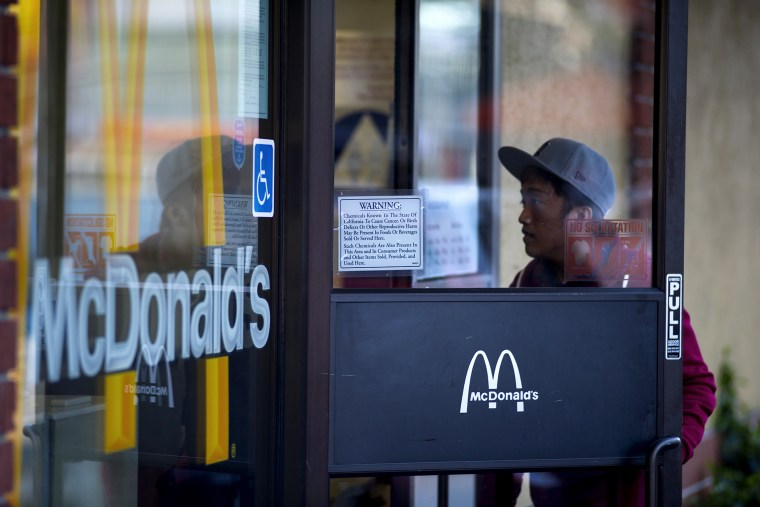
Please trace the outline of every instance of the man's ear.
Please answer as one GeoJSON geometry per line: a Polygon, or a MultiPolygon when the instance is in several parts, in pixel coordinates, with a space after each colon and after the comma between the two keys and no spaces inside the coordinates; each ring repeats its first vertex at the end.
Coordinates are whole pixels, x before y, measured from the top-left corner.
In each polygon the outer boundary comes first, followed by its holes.
{"type": "Polygon", "coordinates": [[[577,206],[572,208],[568,214],[567,219],[588,220],[592,218],[593,214],[592,209],[588,206],[577,206]]]}

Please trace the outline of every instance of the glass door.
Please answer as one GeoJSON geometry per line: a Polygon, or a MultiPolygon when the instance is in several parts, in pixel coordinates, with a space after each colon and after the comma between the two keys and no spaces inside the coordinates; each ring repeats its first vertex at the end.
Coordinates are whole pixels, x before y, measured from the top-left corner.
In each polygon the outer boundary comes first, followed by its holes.
{"type": "Polygon", "coordinates": [[[36,505],[271,505],[274,500],[277,405],[275,375],[279,291],[276,235],[279,141],[274,127],[278,117],[277,72],[272,72],[278,6],[268,1],[147,1],[75,0],[43,3],[42,79],[38,121],[39,155],[31,213],[38,218],[29,236],[30,268],[23,417],[28,437],[22,472],[32,479],[23,495],[36,505]]]}
{"type": "MultiPolygon", "coordinates": [[[[363,498],[385,505],[488,504],[498,499],[526,503],[580,480],[612,481],[613,476],[643,473],[647,445],[657,437],[678,432],[674,414],[657,405],[665,382],[680,367],[676,354],[663,353],[664,265],[678,266],[679,240],[666,243],[665,202],[678,207],[677,188],[666,186],[666,172],[680,170],[660,157],[672,147],[658,126],[657,8],[626,3],[554,1],[471,2],[466,0],[399,2],[336,2],[334,219],[330,405],[331,503],[363,498]],[[635,385],[617,411],[639,422],[624,439],[603,450],[588,438],[589,418],[605,419],[600,384],[635,385]],[[555,420],[566,432],[577,424],[579,448],[571,449],[525,429],[526,419],[532,426],[555,420]],[[573,377],[569,384],[550,374],[529,387],[530,367],[573,377]],[[574,478],[560,470],[566,466],[586,470],[574,478]],[[559,405],[568,409],[561,417],[551,414],[559,405]],[[489,444],[483,435],[500,435],[507,433],[489,444]]],[[[659,105],[664,118],[669,105],[659,105]]]]}

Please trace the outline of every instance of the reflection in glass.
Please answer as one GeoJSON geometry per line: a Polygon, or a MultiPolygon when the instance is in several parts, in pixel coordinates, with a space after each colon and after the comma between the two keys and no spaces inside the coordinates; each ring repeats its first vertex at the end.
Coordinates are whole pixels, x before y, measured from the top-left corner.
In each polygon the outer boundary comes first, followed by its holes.
{"type": "Polygon", "coordinates": [[[478,159],[479,86],[481,77],[480,42],[480,2],[466,1],[422,1],[419,8],[419,33],[415,95],[416,141],[415,186],[424,192],[426,199],[425,230],[425,269],[414,273],[416,286],[433,286],[446,280],[478,273],[486,253],[478,232],[479,199],[489,195],[488,189],[479,189],[477,181],[478,159]]]}
{"type": "Polygon", "coordinates": [[[382,280],[336,273],[335,287],[509,287],[515,276],[530,260],[522,241],[520,182],[508,174],[496,155],[501,146],[512,146],[532,154],[548,139],[561,137],[577,140],[595,150],[608,161],[618,189],[606,220],[647,220],[643,242],[618,236],[614,241],[645,256],[629,256],[621,250],[615,258],[631,257],[646,273],[629,286],[649,286],[651,275],[651,232],[653,80],[653,11],[626,3],[517,0],[497,3],[491,10],[469,0],[421,0],[417,10],[412,43],[405,45],[407,25],[403,15],[396,19],[396,44],[387,43],[383,58],[385,73],[373,83],[397,106],[410,98],[408,110],[392,108],[377,112],[370,100],[345,112],[342,105],[373,80],[362,68],[357,43],[348,44],[344,41],[369,40],[381,33],[388,41],[394,19],[375,15],[380,4],[373,3],[373,20],[366,17],[367,4],[338,4],[338,51],[336,85],[336,191],[345,188],[382,195],[395,191],[416,191],[425,197],[425,261],[423,269],[399,272],[389,269],[382,280]],[[413,62],[413,76],[398,75],[391,95],[389,53],[394,50],[395,72],[413,62]],[[413,119],[409,132],[411,161],[405,166],[406,148],[393,140],[405,139],[405,116],[413,119]]]}
{"type": "MultiPolygon", "coordinates": [[[[523,240],[523,205],[532,206],[520,180],[508,172],[497,157],[500,147],[511,146],[532,155],[549,139],[566,138],[581,142],[606,159],[617,188],[604,218],[592,212],[569,216],[560,199],[555,225],[558,232],[549,254],[558,256],[573,269],[550,273],[549,283],[534,271],[537,286],[557,286],[565,282],[598,287],[651,287],[651,249],[655,10],[625,2],[554,0],[515,0],[487,3],[459,0],[420,0],[410,21],[407,2],[339,1],[336,6],[338,57],[336,64],[336,196],[348,189],[367,196],[415,192],[424,197],[424,267],[418,270],[388,271],[379,276],[355,276],[337,271],[339,219],[335,219],[334,288],[508,288],[535,256],[545,255],[539,247],[523,240]],[[352,39],[370,38],[382,32],[393,52],[394,66],[385,59],[385,74],[374,83],[390,93],[389,77],[394,76],[387,127],[376,117],[348,116],[339,106],[349,90],[364,87],[368,80],[359,60],[343,59],[342,37],[350,32],[352,39]],[[365,141],[352,151],[344,149],[349,131],[365,141]],[[397,141],[408,134],[409,146],[397,141]],[[405,74],[409,61],[413,70],[405,74]]],[[[459,506],[531,501],[529,489],[551,496],[552,475],[499,474],[448,476],[334,479],[331,484],[333,505],[359,505],[363,499],[385,506],[394,499],[411,505],[434,505],[444,484],[459,506]]]]}
{"type": "MultiPolygon", "coordinates": [[[[23,473],[42,482],[51,505],[241,505],[265,497],[271,456],[268,416],[272,401],[269,373],[270,278],[262,259],[271,257],[270,245],[259,237],[259,224],[252,215],[252,143],[269,114],[268,1],[233,2],[76,0],[68,3],[69,12],[66,102],[64,215],[59,217],[63,236],[61,258],[32,260],[25,422],[32,447],[24,456],[23,473]]],[[[40,493],[23,490],[24,498],[40,493]]]]}

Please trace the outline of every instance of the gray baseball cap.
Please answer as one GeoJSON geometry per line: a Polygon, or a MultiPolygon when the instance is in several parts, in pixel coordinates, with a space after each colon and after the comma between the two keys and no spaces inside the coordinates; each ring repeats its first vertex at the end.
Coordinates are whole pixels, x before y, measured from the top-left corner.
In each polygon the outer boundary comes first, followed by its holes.
{"type": "Polygon", "coordinates": [[[524,170],[529,167],[536,167],[551,173],[573,186],[601,209],[603,214],[607,213],[614,203],[616,190],[613,173],[606,159],[598,153],[584,144],[565,138],[554,138],[545,142],[533,155],[514,147],[505,146],[499,149],[498,154],[500,161],[511,174],[520,180],[524,170]]]}
{"type": "MultiPolygon", "coordinates": [[[[169,195],[184,183],[192,178],[201,178],[203,166],[202,149],[203,138],[193,138],[185,141],[171,150],[162,157],[157,166],[156,174],[158,194],[162,202],[165,203],[169,195]]],[[[232,162],[232,138],[225,136],[212,136],[212,142],[219,144],[221,160],[222,173],[225,192],[229,192],[240,179],[239,172],[232,162]]]]}

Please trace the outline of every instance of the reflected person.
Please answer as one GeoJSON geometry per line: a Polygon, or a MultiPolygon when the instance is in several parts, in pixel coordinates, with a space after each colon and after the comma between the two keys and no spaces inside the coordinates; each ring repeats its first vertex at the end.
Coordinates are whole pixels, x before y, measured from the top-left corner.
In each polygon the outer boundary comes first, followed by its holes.
{"type": "MultiPolygon", "coordinates": [[[[202,147],[204,138],[193,138],[183,142],[163,155],[158,164],[156,171],[156,188],[163,207],[158,231],[150,235],[141,242],[135,259],[141,272],[152,271],[163,273],[206,265],[204,241],[204,203],[203,180],[204,164],[202,147]]],[[[211,141],[218,144],[219,160],[215,161],[221,168],[224,193],[239,193],[243,183],[242,172],[235,167],[232,161],[233,140],[226,136],[213,136],[211,141]]],[[[248,183],[246,190],[251,191],[248,183]]]]}
{"type": "MultiPolygon", "coordinates": [[[[204,430],[200,422],[204,393],[200,381],[200,359],[183,359],[179,338],[175,336],[171,341],[176,348],[175,358],[165,369],[162,362],[152,368],[141,362],[137,372],[137,382],[148,385],[155,376],[155,382],[170,389],[173,396],[172,403],[163,402],[157,397],[141,396],[138,409],[138,503],[147,505],[230,506],[239,502],[241,485],[240,475],[201,466],[204,430]]],[[[226,194],[250,194],[250,179],[233,164],[233,140],[226,136],[210,137],[216,159],[203,159],[203,145],[207,138],[195,138],[183,141],[163,155],[156,168],[156,190],[163,206],[158,230],[141,241],[133,257],[142,280],[150,273],[159,273],[164,280],[172,273],[185,272],[191,281],[196,270],[208,268],[208,250],[204,238],[204,199],[203,176],[213,165],[221,170],[221,189],[226,194]]],[[[191,308],[200,303],[201,295],[192,295],[190,302],[191,308]]],[[[234,361],[230,359],[230,376],[239,374],[234,361]]],[[[240,397],[236,391],[231,391],[232,400],[240,397]]]]}

